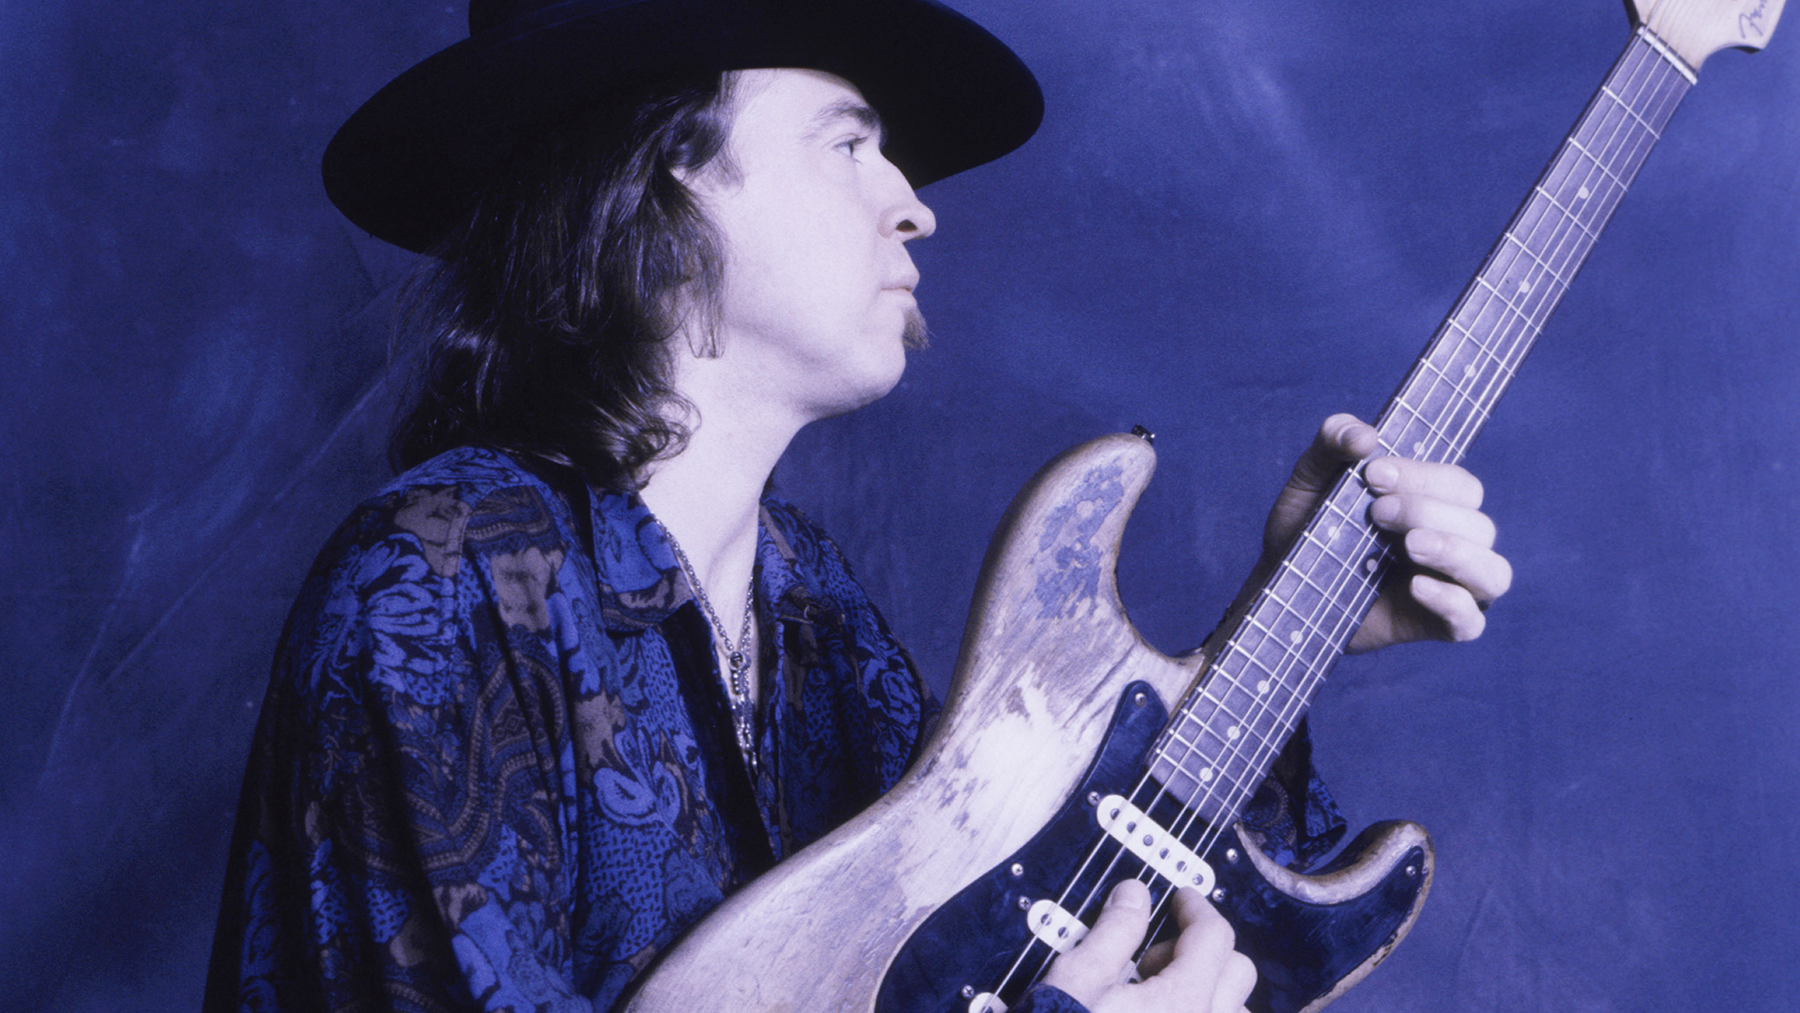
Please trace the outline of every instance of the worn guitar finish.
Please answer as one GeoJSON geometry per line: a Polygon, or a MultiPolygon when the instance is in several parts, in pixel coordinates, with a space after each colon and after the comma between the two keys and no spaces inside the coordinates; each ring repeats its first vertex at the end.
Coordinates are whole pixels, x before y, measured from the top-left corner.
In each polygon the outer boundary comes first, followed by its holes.
{"type": "MultiPolygon", "coordinates": [[[[1430,844],[1416,824],[1376,824],[1346,851],[1347,860],[1313,877],[1300,877],[1270,863],[1251,842],[1234,833],[1217,842],[1206,857],[1216,873],[1221,906],[1233,920],[1239,949],[1256,960],[1260,979],[1249,1003],[1258,1010],[1296,1011],[1360,978],[1405,932],[1423,899],[1430,876],[1430,844]]],[[[1129,792],[1141,761],[1168,715],[1146,683],[1127,684],[1094,766],[1053,820],[1031,841],[937,909],[911,938],[884,978],[877,1000],[878,1011],[957,1010],[970,1006],[962,991],[969,983],[1004,981],[1017,952],[1029,949],[1031,934],[1016,912],[1036,899],[1057,894],[1072,877],[1079,892],[1102,892],[1119,875],[1070,876],[1082,863],[1085,841],[1095,823],[1095,799],[1129,792]]],[[[1179,817],[1169,807],[1159,814],[1168,823],[1179,817]]]]}
{"type": "MultiPolygon", "coordinates": [[[[989,550],[941,724],[913,770],[869,810],[745,887],[667,953],[627,1006],[634,1011],[1000,1011],[1043,972],[1053,947],[1030,935],[1022,908],[1045,900],[1088,922],[1107,884],[1135,874],[1163,893],[1169,884],[1099,827],[1109,794],[1140,810],[1145,826],[1208,860],[1223,908],[1262,976],[1251,1007],[1269,1013],[1319,1009],[1368,973],[1410,928],[1431,881],[1432,851],[1422,828],[1406,823],[1381,824],[1363,833],[1331,870],[1308,878],[1274,866],[1229,830],[1369,608],[1391,561],[1391,547],[1366,521],[1370,497],[1355,468],[1340,477],[1267,579],[1235,607],[1203,654],[1169,658],[1146,644],[1125,617],[1114,578],[1122,529],[1155,464],[1147,441],[1120,434],[1089,442],[1050,462],[1014,500],[989,550]]],[[[1774,28],[1783,0],[1637,0],[1638,32],[1376,424],[1385,454],[1458,462],[1485,423],[1707,56],[1722,47],[1760,48],[1774,28]]]]}
{"type": "MultiPolygon", "coordinates": [[[[1086,839],[1096,832],[1083,783],[1113,728],[1113,715],[1144,692],[1150,718],[1122,722],[1131,745],[1113,751],[1124,760],[1099,776],[1127,788],[1145,766],[1147,749],[1167,726],[1160,701],[1179,698],[1197,680],[1203,656],[1168,657],[1147,644],[1125,618],[1115,580],[1118,546],[1128,515],[1154,469],[1154,452],[1145,439],[1119,433],[1077,447],[1048,464],[1014,501],[989,552],[940,726],[919,762],[893,791],[851,821],[735,894],[669,953],[626,1008],[639,1011],[872,1010],[886,970],[926,918],[991,869],[1010,871],[1011,859],[1075,800],[1086,839]]],[[[1260,899],[1245,905],[1271,926],[1290,923],[1305,906],[1353,905],[1316,922],[1341,936],[1344,921],[1361,921],[1364,952],[1337,981],[1315,984],[1314,1004],[1369,972],[1410,924],[1430,879],[1430,847],[1422,831],[1410,823],[1372,828],[1349,853],[1364,860],[1312,878],[1268,864],[1255,849],[1232,842],[1252,871],[1239,876],[1231,862],[1217,861],[1222,886],[1260,899]],[[1356,906],[1358,899],[1399,877],[1405,896],[1376,916],[1356,906]],[[1277,911],[1276,893],[1291,902],[1277,911]]],[[[1016,906],[990,931],[1016,935],[1023,923],[1016,906]]],[[[939,1009],[940,982],[911,1009],[939,1009]]],[[[1249,937],[1262,930],[1242,919],[1238,928],[1249,937]]]]}

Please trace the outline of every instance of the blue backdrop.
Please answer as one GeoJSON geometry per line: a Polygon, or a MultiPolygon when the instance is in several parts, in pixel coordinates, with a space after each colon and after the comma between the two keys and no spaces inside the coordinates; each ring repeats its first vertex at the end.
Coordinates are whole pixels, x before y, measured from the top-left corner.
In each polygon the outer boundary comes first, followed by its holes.
{"type": "MultiPolygon", "coordinates": [[[[0,972],[9,1008],[186,1010],[197,1004],[241,765],[277,630],[312,554],[352,503],[382,483],[390,299],[410,260],[349,228],[320,195],[316,161],[334,126],[389,76],[464,34],[461,2],[43,0],[0,4],[0,569],[5,575],[0,722],[0,972]]],[[[1799,682],[1790,673],[1800,640],[1800,449],[1800,25],[1763,55],[1714,57],[1472,458],[1519,579],[1478,645],[1410,647],[1344,663],[1314,709],[1319,761],[1355,822],[1405,815],[1435,831],[1441,871],[1419,926],[1388,965],[1341,1003],[1344,1010],[1787,1010],[1800,990],[1799,682]]],[[[1626,19],[1610,0],[1338,4],[1315,0],[964,0],[962,6],[1018,49],[1043,80],[1050,110],[1040,136],[1011,158],[926,190],[941,231],[917,248],[935,340],[889,400],[802,434],[779,484],[837,534],[938,688],[947,680],[981,549],[1008,497],[1041,461],[1071,442],[1140,422],[1160,433],[1161,471],[1129,529],[1121,576],[1128,606],[1151,641],[1176,650],[1202,638],[1252,563],[1265,506],[1323,415],[1379,408],[1627,40],[1626,19]]]]}

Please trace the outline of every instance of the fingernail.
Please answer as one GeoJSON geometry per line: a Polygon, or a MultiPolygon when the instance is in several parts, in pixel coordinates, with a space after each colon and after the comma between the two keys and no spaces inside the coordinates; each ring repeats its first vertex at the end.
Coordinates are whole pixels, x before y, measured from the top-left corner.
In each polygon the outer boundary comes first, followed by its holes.
{"type": "Polygon", "coordinates": [[[1399,519],[1401,511],[1401,505],[1393,499],[1386,497],[1375,499],[1370,508],[1370,517],[1376,524],[1384,526],[1393,524],[1399,519]]]}
{"type": "Polygon", "coordinates": [[[1431,562],[1437,558],[1443,547],[1443,537],[1436,532],[1420,529],[1415,529],[1406,535],[1406,547],[1409,555],[1419,562],[1431,562]]]}
{"type": "Polygon", "coordinates": [[[1141,891],[1132,887],[1131,880],[1117,885],[1108,897],[1107,906],[1130,910],[1142,909],[1145,905],[1145,891],[1141,891]]]}
{"type": "Polygon", "coordinates": [[[1369,462],[1364,468],[1365,481],[1368,486],[1380,492],[1391,491],[1397,484],[1399,476],[1397,466],[1384,458],[1369,462]]]}

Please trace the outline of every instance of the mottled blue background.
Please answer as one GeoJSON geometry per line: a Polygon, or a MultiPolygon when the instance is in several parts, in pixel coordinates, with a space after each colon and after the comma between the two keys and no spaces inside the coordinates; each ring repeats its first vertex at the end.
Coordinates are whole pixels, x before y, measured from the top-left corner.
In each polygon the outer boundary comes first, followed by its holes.
{"type": "MultiPolygon", "coordinates": [[[[381,482],[390,297],[410,261],[344,224],[321,196],[315,165],[335,124],[393,73],[464,34],[461,3],[24,0],[0,3],[0,571],[5,574],[0,789],[0,975],[7,1009],[190,1010],[197,1003],[238,780],[274,636],[312,553],[351,504],[381,482]]],[[[1407,1011],[1789,1010],[1800,989],[1800,749],[1796,749],[1800,478],[1800,25],[1761,56],[1715,56],[1473,457],[1519,581],[1476,647],[1418,646],[1345,663],[1316,706],[1319,759],[1356,822],[1406,815],[1435,830],[1441,866],[1431,901],[1410,941],[1340,1009],[1407,1011]]],[[[926,190],[942,228],[917,250],[936,339],[891,399],[802,435],[780,484],[838,535],[932,679],[946,681],[982,547],[1006,499],[1042,460],[1068,443],[1140,422],[1159,432],[1162,469],[1128,533],[1121,582],[1150,640],[1173,650],[1202,638],[1251,564],[1264,507],[1322,415],[1380,406],[1627,39],[1625,17],[1611,0],[1342,4],[1313,0],[965,0],[962,6],[1015,46],[1043,79],[1050,110],[1040,136],[1010,159],[926,190]]]]}

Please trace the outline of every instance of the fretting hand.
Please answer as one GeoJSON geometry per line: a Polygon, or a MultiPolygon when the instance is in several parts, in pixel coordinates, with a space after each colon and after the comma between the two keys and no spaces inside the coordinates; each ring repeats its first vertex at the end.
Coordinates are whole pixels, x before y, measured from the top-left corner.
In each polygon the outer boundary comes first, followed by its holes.
{"type": "MultiPolygon", "coordinates": [[[[1363,474],[1376,498],[1369,515],[1377,527],[1400,536],[1406,558],[1401,570],[1391,578],[1347,649],[1355,653],[1422,639],[1465,641],[1479,637],[1485,626],[1485,609],[1508,590],[1512,577],[1511,564],[1493,550],[1495,524],[1479,510],[1484,495],[1480,481],[1460,466],[1387,456],[1370,461],[1363,474]]],[[[1265,531],[1262,573],[1278,561],[1344,463],[1370,458],[1379,448],[1375,429],[1350,415],[1340,414],[1327,418],[1272,508],[1265,531]]]]}

